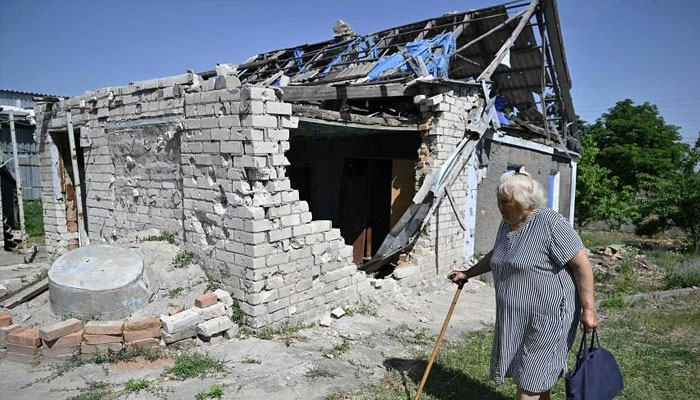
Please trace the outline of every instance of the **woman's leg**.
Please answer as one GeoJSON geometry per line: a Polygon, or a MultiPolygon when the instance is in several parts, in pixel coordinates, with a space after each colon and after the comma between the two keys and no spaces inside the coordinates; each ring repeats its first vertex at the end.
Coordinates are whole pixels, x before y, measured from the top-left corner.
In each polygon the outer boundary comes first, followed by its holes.
{"type": "Polygon", "coordinates": [[[550,392],[548,391],[540,393],[535,393],[527,391],[523,389],[518,388],[516,396],[516,400],[550,400],[550,392]]]}

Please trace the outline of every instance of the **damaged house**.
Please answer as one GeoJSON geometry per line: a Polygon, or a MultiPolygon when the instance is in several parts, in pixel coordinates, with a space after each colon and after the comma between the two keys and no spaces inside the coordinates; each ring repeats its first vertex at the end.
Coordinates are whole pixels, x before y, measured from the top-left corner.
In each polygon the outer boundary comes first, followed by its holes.
{"type": "Polygon", "coordinates": [[[382,286],[377,277],[408,285],[462,267],[476,254],[490,250],[500,218],[494,197],[500,174],[523,165],[548,190],[549,206],[573,220],[578,131],[570,93],[571,84],[554,0],[534,0],[439,16],[369,34],[356,34],[350,26],[339,20],[329,41],[261,53],[237,65],[220,63],[214,70],[103,88],[72,99],[42,98],[36,108],[36,135],[40,153],[47,248],[53,256],[90,243],[112,242],[128,233],[153,228],[173,233],[186,250],[194,253],[210,278],[232,293],[253,329],[289,323],[315,321],[332,307],[357,301],[382,286]]]}

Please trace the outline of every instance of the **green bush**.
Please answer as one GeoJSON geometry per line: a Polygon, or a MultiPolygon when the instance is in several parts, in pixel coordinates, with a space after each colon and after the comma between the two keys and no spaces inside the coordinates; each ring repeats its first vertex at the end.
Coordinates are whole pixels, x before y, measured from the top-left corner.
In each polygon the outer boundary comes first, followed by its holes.
{"type": "Polygon", "coordinates": [[[128,392],[138,392],[141,390],[147,389],[149,387],[150,383],[145,379],[130,379],[125,382],[125,390],[128,392]]]}
{"type": "Polygon", "coordinates": [[[199,400],[216,399],[221,399],[224,393],[222,384],[214,384],[207,390],[203,390],[196,394],[195,400],[199,400]]]}
{"type": "Polygon", "coordinates": [[[39,238],[43,237],[44,233],[43,208],[41,200],[37,199],[37,200],[24,201],[25,226],[26,232],[30,239],[39,238]]]}
{"type": "Polygon", "coordinates": [[[674,267],[669,268],[665,277],[668,288],[680,288],[696,286],[700,286],[700,257],[693,259],[687,260],[678,264],[674,267]]]}

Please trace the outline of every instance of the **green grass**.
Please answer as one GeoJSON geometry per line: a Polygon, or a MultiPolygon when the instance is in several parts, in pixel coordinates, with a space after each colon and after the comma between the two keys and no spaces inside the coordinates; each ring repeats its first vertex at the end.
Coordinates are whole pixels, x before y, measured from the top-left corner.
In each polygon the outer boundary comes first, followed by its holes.
{"type": "Polygon", "coordinates": [[[219,399],[221,399],[224,393],[222,384],[214,384],[207,390],[203,390],[197,393],[195,397],[196,400],[219,399]]]}
{"type": "Polygon", "coordinates": [[[144,379],[130,379],[126,381],[124,385],[127,392],[138,392],[142,390],[146,389],[150,386],[150,382],[148,380],[144,379]]]}
{"type": "Polygon", "coordinates": [[[180,287],[175,287],[177,288],[170,289],[168,293],[169,298],[173,299],[183,294],[184,290],[184,288],[180,287]]]}
{"type": "Polygon", "coordinates": [[[44,239],[44,232],[43,209],[41,200],[37,199],[37,200],[24,201],[25,229],[30,241],[34,243],[43,243],[44,239]]]}
{"type": "Polygon", "coordinates": [[[668,268],[665,278],[666,282],[668,288],[680,288],[696,286],[700,286],[700,257],[687,260],[668,268]]]}
{"type": "Polygon", "coordinates": [[[111,387],[108,383],[104,382],[88,382],[88,386],[80,389],[80,393],[78,395],[69,397],[67,400],[104,400],[113,398],[114,393],[111,387]]]}
{"type": "MultiPolygon", "coordinates": [[[[601,315],[601,329],[599,333],[602,345],[614,354],[620,366],[625,382],[625,388],[618,398],[627,400],[666,399],[700,399],[700,387],[695,376],[700,367],[700,293],[695,292],[685,296],[658,300],[655,308],[651,309],[642,304],[606,310],[601,315]]],[[[460,340],[444,344],[432,369],[422,399],[442,400],[463,399],[481,399],[504,400],[513,398],[517,389],[509,378],[504,385],[497,386],[489,378],[489,366],[493,334],[483,331],[469,334],[460,340]]],[[[367,385],[355,391],[329,394],[326,399],[343,400],[348,399],[397,400],[412,399],[425,367],[428,354],[422,354],[415,358],[405,359],[390,359],[385,362],[390,370],[381,381],[367,385]]],[[[552,399],[565,399],[564,381],[560,379],[552,390],[552,399]]],[[[574,355],[572,350],[569,359],[569,365],[573,365],[574,355]]]]}
{"type": "Polygon", "coordinates": [[[225,369],[224,363],[208,355],[200,353],[184,353],[178,357],[169,372],[181,379],[186,379],[196,377],[204,377],[217,372],[223,372],[225,369]]]}
{"type": "Polygon", "coordinates": [[[173,266],[177,268],[182,268],[186,267],[192,263],[193,259],[193,254],[189,252],[185,251],[179,251],[176,255],[172,262],[173,266]]]}
{"type": "Polygon", "coordinates": [[[617,234],[612,232],[594,231],[588,232],[581,232],[580,236],[585,246],[589,248],[593,247],[602,246],[607,246],[615,244],[624,244],[624,240],[617,234]]]}
{"type": "Polygon", "coordinates": [[[164,232],[157,236],[150,236],[144,239],[144,241],[164,241],[171,244],[175,244],[176,243],[176,239],[174,235],[172,233],[168,232],[164,232]]]}
{"type": "Polygon", "coordinates": [[[248,357],[248,358],[245,359],[241,361],[242,363],[247,364],[261,364],[261,362],[260,360],[248,357]]]}

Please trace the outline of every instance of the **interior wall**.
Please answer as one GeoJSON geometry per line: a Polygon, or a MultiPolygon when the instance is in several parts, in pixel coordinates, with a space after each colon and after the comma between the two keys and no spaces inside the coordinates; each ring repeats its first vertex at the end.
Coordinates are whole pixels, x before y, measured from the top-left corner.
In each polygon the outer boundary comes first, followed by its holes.
{"type": "Polygon", "coordinates": [[[348,225],[369,225],[375,227],[368,240],[374,253],[390,229],[409,205],[414,193],[415,162],[420,142],[419,132],[375,132],[359,135],[341,135],[331,133],[309,136],[300,128],[291,133],[289,150],[286,154],[291,164],[287,170],[293,187],[299,188],[300,198],[307,201],[311,210],[316,218],[331,220],[342,231],[347,243],[351,245],[360,240],[354,233],[361,228],[348,225]]]}

